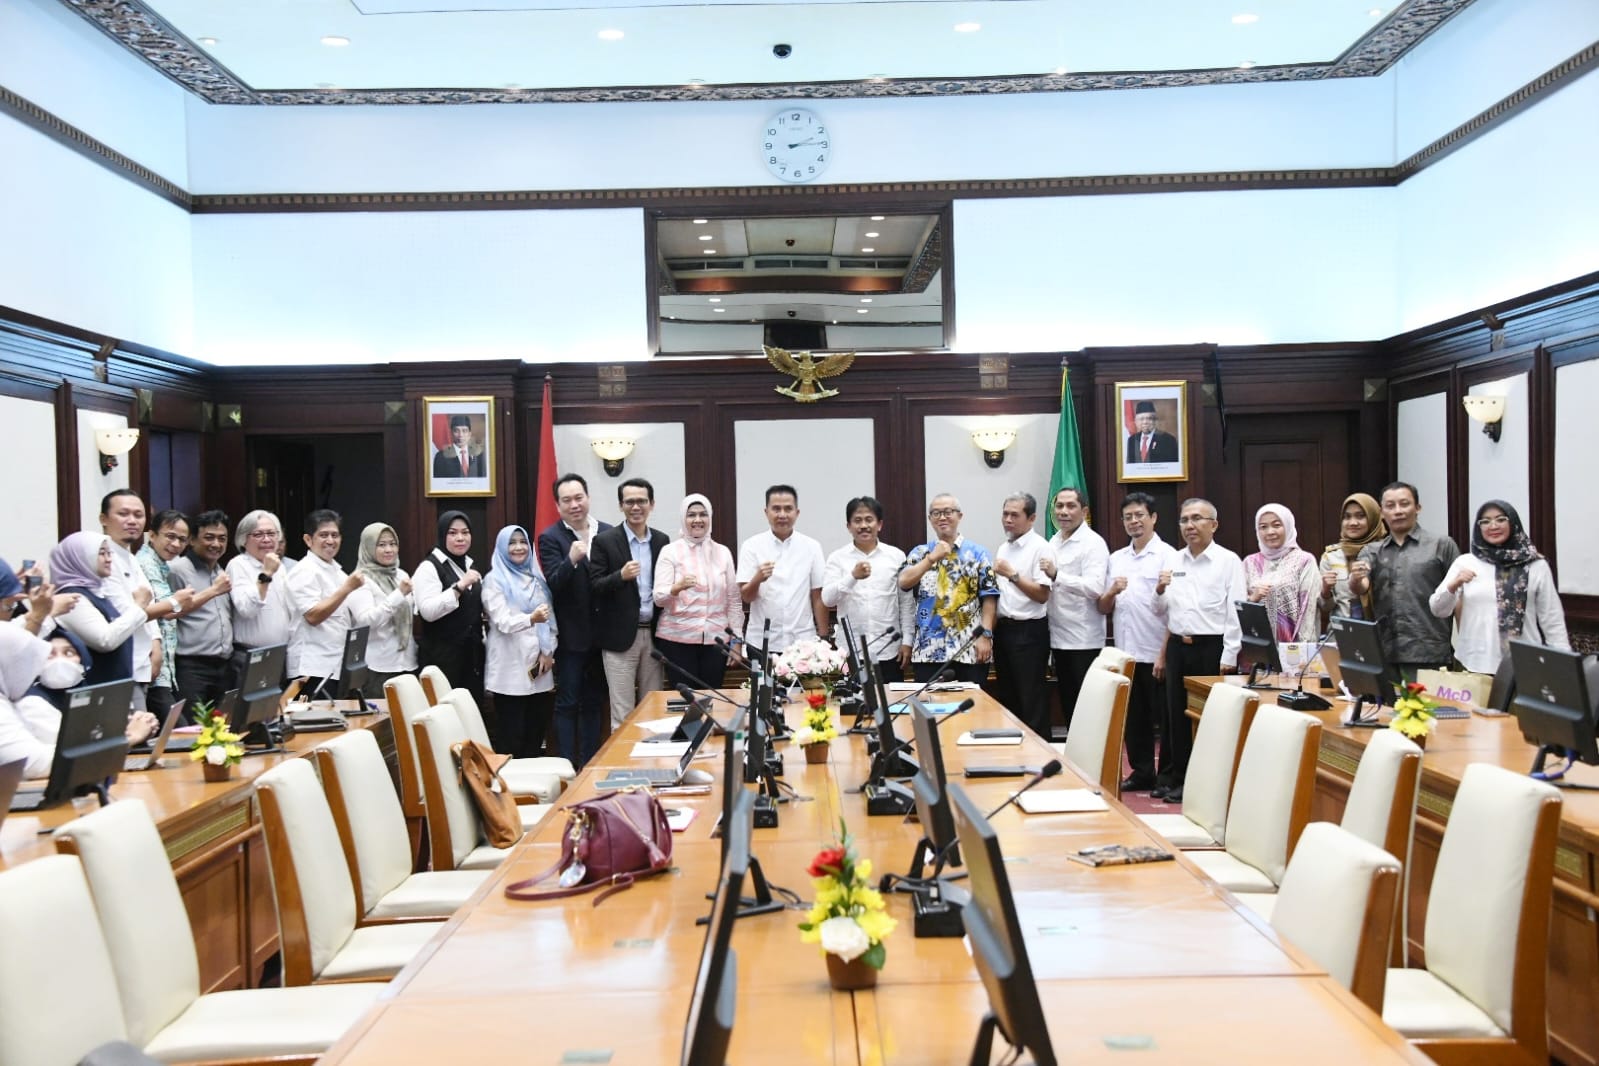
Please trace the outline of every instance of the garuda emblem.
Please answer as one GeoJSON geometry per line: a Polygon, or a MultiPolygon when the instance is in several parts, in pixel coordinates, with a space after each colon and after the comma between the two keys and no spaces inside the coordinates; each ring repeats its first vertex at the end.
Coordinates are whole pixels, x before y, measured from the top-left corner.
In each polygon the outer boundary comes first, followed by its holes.
{"type": "Polygon", "coordinates": [[[852,365],[856,353],[852,352],[827,356],[819,361],[814,360],[810,352],[793,353],[781,348],[763,346],[769,362],[779,372],[795,379],[791,386],[776,387],[774,391],[805,404],[838,395],[838,390],[818,386],[818,380],[840,375],[852,365]]]}

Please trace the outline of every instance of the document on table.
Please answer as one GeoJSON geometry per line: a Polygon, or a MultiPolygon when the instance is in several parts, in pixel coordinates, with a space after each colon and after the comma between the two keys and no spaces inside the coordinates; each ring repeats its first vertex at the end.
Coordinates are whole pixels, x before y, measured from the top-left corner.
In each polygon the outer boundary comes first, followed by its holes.
{"type": "Polygon", "coordinates": [[[665,758],[680,759],[688,749],[689,741],[659,743],[644,741],[634,743],[630,753],[630,758],[665,758]]]}
{"type": "Polygon", "coordinates": [[[959,735],[956,742],[958,746],[1020,746],[1024,737],[1020,731],[1004,736],[976,736],[969,731],[959,735]]]}
{"type": "Polygon", "coordinates": [[[1067,789],[1063,790],[1031,790],[1021,795],[1017,800],[1017,805],[1028,814],[1054,813],[1088,813],[1108,810],[1108,805],[1099,793],[1085,789],[1067,789]]]}
{"type": "Polygon", "coordinates": [[[668,718],[636,722],[637,727],[647,734],[654,736],[670,734],[680,727],[680,721],[668,718]]]}

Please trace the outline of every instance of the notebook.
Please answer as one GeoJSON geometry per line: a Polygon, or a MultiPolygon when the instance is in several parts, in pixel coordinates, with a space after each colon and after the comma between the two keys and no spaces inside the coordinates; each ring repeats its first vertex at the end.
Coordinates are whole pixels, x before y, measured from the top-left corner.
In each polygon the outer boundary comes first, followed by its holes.
{"type": "Polygon", "coordinates": [[[1027,814],[1057,813],[1083,813],[1108,811],[1108,805],[1100,794],[1088,789],[1058,789],[1049,791],[1033,790],[1022,794],[1017,800],[1017,806],[1027,814]]]}

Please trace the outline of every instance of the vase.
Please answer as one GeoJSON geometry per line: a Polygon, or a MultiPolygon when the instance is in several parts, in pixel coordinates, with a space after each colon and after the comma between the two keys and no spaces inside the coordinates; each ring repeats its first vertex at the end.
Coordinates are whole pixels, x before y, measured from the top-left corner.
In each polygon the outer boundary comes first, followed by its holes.
{"type": "Polygon", "coordinates": [[[817,675],[811,675],[800,678],[800,684],[802,691],[808,694],[813,693],[821,693],[827,696],[831,691],[831,680],[825,676],[817,675]]]}
{"type": "Polygon", "coordinates": [[[1431,733],[1425,733],[1419,736],[1410,738],[1418,747],[1425,750],[1431,733]]]}
{"type": "Polygon", "coordinates": [[[879,971],[859,958],[847,962],[834,954],[826,954],[826,960],[829,979],[832,989],[842,991],[851,991],[872,988],[876,985],[879,971]]]}
{"type": "Polygon", "coordinates": [[[229,764],[216,765],[202,761],[202,769],[204,780],[208,782],[224,782],[231,779],[234,767],[229,764]]]}
{"type": "Polygon", "coordinates": [[[829,742],[824,741],[810,744],[803,747],[806,763],[814,765],[827,763],[829,758],[829,742]]]}

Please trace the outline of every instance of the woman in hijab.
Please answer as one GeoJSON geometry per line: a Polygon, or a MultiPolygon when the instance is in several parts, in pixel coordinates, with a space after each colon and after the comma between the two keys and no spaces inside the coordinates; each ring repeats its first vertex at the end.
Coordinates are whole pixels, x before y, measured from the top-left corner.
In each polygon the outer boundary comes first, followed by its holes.
{"type": "Polygon", "coordinates": [[[75,607],[55,619],[58,627],[75,635],[95,653],[93,665],[86,672],[83,683],[91,685],[133,677],[131,635],[148,621],[144,609],[151,601],[151,591],[145,587],[136,588],[132,594],[135,605],[119,613],[102,590],[102,584],[110,575],[112,562],[111,541],[104,533],[78,532],[70,535],[52,549],[49,559],[50,574],[57,593],[76,593],[79,597],[75,607]]]}
{"type": "Polygon", "coordinates": [[[1318,622],[1316,606],[1320,581],[1315,558],[1298,546],[1293,514],[1281,504],[1270,503],[1257,510],[1256,526],[1259,551],[1246,557],[1244,564],[1249,601],[1265,604],[1277,642],[1316,641],[1318,622]]]}
{"type": "Polygon", "coordinates": [[[655,565],[653,599],[660,611],[657,619],[656,644],[669,663],[668,682],[720,687],[725,671],[728,656],[714,644],[730,627],[738,631],[743,625],[743,610],[731,550],[711,539],[713,511],[710,501],[702,494],[689,494],[682,502],[679,538],[662,550],[655,565]]]}
{"type": "Polygon", "coordinates": [[[1340,541],[1327,546],[1319,563],[1322,584],[1321,600],[1329,618],[1339,616],[1371,620],[1372,616],[1370,593],[1357,596],[1349,589],[1350,566],[1357,558],[1362,548],[1385,538],[1387,531],[1377,500],[1365,493],[1352,493],[1344,499],[1341,512],[1340,541]]]}
{"type": "Polygon", "coordinates": [[[481,704],[483,692],[482,578],[468,553],[472,544],[471,522],[463,512],[450,509],[438,519],[438,546],[420,563],[413,579],[416,610],[423,620],[418,647],[420,666],[435,665],[441,669],[452,686],[467,688],[481,704]]]}
{"type": "Polygon", "coordinates": [[[482,599],[489,618],[485,686],[493,699],[496,730],[495,751],[520,758],[541,756],[553,716],[553,657],[557,643],[557,629],[549,590],[533,559],[533,546],[523,526],[505,526],[497,535],[491,571],[483,583],[482,599]]]}
{"type": "Polygon", "coordinates": [[[1473,531],[1471,553],[1458,556],[1429,600],[1434,616],[1455,618],[1454,648],[1457,659],[1470,671],[1494,674],[1510,639],[1523,639],[1570,651],[1566,625],[1550,567],[1530,541],[1516,509],[1504,500],[1489,500],[1478,509],[1473,531]]]}
{"type": "MultiPolygon", "coordinates": [[[[0,624],[0,764],[22,757],[27,760],[24,777],[39,777],[49,774],[65,705],[65,691],[82,679],[80,643],[64,632],[56,632],[49,641],[39,639],[21,627],[0,624]]],[[[147,740],[160,723],[146,710],[132,713],[125,732],[130,745],[147,740]]]]}
{"type": "Polygon", "coordinates": [[[386,523],[374,523],[365,527],[360,536],[357,569],[365,578],[365,584],[350,595],[348,600],[355,626],[370,626],[366,656],[368,676],[362,695],[375,699],[382,697],[384,682],[400,673],[414,673],[417,669],[417,652],[413,632],[412,580],[398,564],[399,552],[397,533],[386,523]]]}

